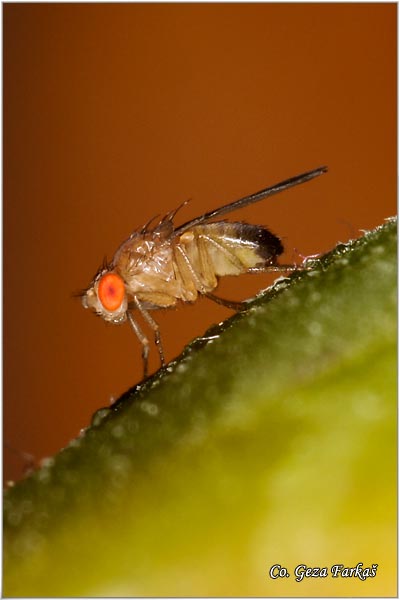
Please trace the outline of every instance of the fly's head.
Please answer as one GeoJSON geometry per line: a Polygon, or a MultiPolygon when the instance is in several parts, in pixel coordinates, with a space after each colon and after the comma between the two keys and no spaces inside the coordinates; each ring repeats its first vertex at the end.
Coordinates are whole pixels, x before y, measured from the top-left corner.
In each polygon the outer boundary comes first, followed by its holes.
{"type": "Polygon", "coordinates": [[[85,308],[89,308],[106,321],[116,324],[123,323],[126,319],[126,314],[128,306],[125,284],[123,280],[119,274],[109,267],[105,267],[100,269],[89,287],[84,293],[82,297],[82,303],[85,308]]]}

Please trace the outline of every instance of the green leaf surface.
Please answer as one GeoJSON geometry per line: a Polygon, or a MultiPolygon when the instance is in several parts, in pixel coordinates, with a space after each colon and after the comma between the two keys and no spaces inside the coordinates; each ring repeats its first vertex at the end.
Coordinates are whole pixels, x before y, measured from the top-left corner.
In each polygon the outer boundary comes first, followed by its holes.
{"type": "Polygon", "coordinates": [[[141,385],[129,391],[112,408],[99,410],[85,433],[29,477],[6,491],[4,501],[4,596],[286,596],[339,595],[376,596],[396,594],[396,357],[397,307],[396,220],[392,220],[350,244],[340,244],[329,254],[313,261],[312,270],[295,272],[249,303],[248,309],[214,328],[187,347],[181,357],[141,385]],[[331,565],[354,567],[361,561],[364,569],[378,563],[376,577],[331,577],[331,565]],[[306,577],[296,583],[294,569],[300,564],[327,569],[328,577],[306,577]],[[271,579],[269,569],[277,563],[288,570],[289,577],[271,579]]]}

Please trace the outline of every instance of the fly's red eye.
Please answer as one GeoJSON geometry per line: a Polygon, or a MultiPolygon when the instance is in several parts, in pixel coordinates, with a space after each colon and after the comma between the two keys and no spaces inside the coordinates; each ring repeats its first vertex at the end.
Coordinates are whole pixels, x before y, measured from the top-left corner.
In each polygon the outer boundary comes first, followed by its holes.
{"type": "Polygon", "coordinates": [[[114,311],[121,307],[125,294],[125,288],[124,283],[120,276],[114,273],[108,273],[101,277],[98,286],[98,298],[105,309],[109,311],[114,311]]]}

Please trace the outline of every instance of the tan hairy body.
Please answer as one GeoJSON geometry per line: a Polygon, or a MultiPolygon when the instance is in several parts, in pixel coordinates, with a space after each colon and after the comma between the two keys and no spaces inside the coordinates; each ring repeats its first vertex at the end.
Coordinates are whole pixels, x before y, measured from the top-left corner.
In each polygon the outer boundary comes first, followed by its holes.
{"type": "Polygon", "coordinates": [[[149,223],[139,231],[135,231],[117,250],[111,262],[100,269],[89,287],[83,294],[82,302],[86,308],[90,308],[107,321],[117,324],[128,320],[142,344],[142,352],[145,377],[147,373],[149,342],[132,315],[132,310],[138,309],[153,330],[162,365],[165,363],[158,326],[148,311],[174,307],[180,302],[195,302],[200,294],[236,310],[242,307],[244,303],[224,301],[212,294],[218,284],[219,277],[264,271],[286,271],[298,268],[292,265],[279,265],[276,260],[283,251],[281,240],[264,227],[240,222],[218,221],[210,223],[211,219],[313,178],[325,172],[327,168],[323,167],[293,178],[198,217],[175,229],[173,222],[177,210],[170,212],[150,230],[149,223]]]}
{"type": "Polygon", "coordinates": [[[115,270],[125,281],[127,290],[131,295],[135,295],[148,309],[174,307],[178,301],[193,302],[197,300],[199,294],[205,294],[214,290],[217,286],[219,277],[227,275],[239,275],[254,267],[275,264],[277,256],[284,250],[278,239],[263,228],[240,223],[220,222],[195,227],[172,239],[173,227],[171,220],[162,222],[150,232],[133,236],[121,245],[113,260],[115,270]],[[261,245],[259,240],[263,235],[271,240],[268,249],[261,245]]]}

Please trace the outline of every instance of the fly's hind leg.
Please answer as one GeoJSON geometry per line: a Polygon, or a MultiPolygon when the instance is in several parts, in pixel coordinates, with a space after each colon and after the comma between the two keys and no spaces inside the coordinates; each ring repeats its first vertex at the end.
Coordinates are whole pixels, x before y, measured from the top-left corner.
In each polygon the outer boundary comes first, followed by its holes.
{"type": "MultiPolygon", "coordinates": [[[[301,269],[308,268],[303,266],[305,265],[299,266],[294,264],[288,265],[283,265],[273,264],[271,265],[267,265],[263,267],[254,267],[246,269],[246,273],[250,273],[257,274],[255,273],[276,272],[293,272],[301,269]]],[[[207,293],[206,296],[211,300],[219,304],[236,311],[240,311],[245,310],[248,306],[248,300],[240,301],[233,301],[224,299],[217,296],[211,293],[207,293]]]]}
{"type": "Polygon", "coordinates": [[[221,298],[211,293],[206,293],[205,296],[211,300],[221,305],[231,309],[235,311],[241,311],[247,308],[247,300],[241,301],[232,301],[221,298]]]}
{"type": "Polygon", "coordinates": [[[254,273],[277,272],[294,272],[304,270],[312,270],[315,266],[313,263],[314,259],[319,258],[320,254],[316,254],[305,257],[300,255],[303,260],[300,264],[293,263],[291,264],[280,264],[276,263],[276,257],[273,258],[271,263],[261,266],[252,267],[247,270],[247,273],[254,273]],[[308,264],[308,262],[311,258],[311,264],[308,264]]]}
{"type": "Polygon", "coordinates": [[[305,268],[306,267],[294,264],[287,265],[275,264],[271,264],[273,265],[268,265],[260,267],[251,267],[245,272],[252,274],[258,273],[279,272],[294,272],[305,268]]]}
{"type": "MultiPolygon", "coordinates": [[[[212,282],[211,289],[214,289],[217,285],[217,279],[209,258],[206,242],[212,245],[220,251],[228,262],[229,262],[240,272],[244,267],[239,258],[223,246],[208,236],[202,235],[199,239],[199,253],[204,273],[208,272],[213,277],[212,282]]],[[[247,307],[246,301],[233,301],[224,299],[209,292],[203,294],[213,301],[225,307],[235,311],[242,311],[247,307]]]]}
{"type": "Polygon", "coordinates": [[[134,297],[134,302],[137,307],[146,321],[154,332],[156,346],[159,353],[161,364],[163,368],[165,364],[165,357],[161,340],[161,338],[158,324],[151,316],[148,311],[144,308],[142,304],[137,297],[134,297]]]}

